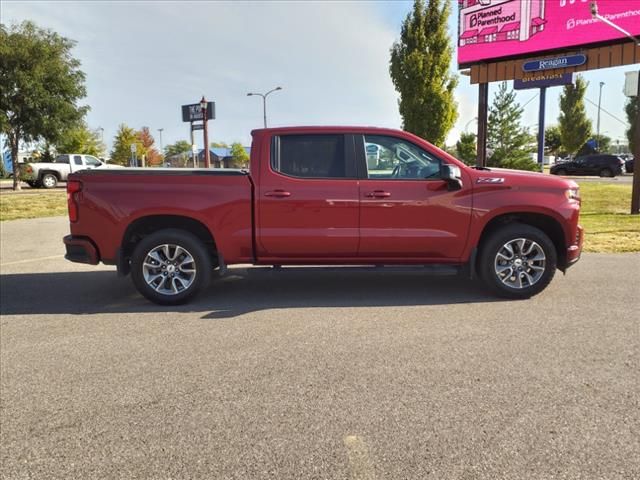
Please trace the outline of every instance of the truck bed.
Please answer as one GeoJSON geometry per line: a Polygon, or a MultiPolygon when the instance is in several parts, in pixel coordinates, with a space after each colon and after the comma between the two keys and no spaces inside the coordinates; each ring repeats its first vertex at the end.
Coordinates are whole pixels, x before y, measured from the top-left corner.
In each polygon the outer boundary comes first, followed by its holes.
{"type": "Polygon", "coordinates": [[[82,190],[78,200],[81,208],[78,221],[70,224],[72,236],[91,238],[96,245],[101,261],[108,264],[116,264],[119,256],[119,247],[126,240],[127,230],[132,228],[138,219],[159,222],[177,217],[187,217],[199,222],[210,231],[220,232],[215,246],[225,258],[244,262],[253,260],[252,213],[253,184],[247,171],[236,169],[176,169],[129,168],[113,170],[87,170],[70,175],[69,179],[82,182],[82,190]]]}

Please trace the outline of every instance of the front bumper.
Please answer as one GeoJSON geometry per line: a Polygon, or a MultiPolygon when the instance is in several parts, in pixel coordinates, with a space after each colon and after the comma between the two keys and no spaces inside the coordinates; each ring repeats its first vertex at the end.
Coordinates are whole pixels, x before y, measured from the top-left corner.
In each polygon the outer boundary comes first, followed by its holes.
{"type": "Polygon", "coordinates": [[[566,268],[570,267],[577,262],[580,258],[583,246],[584,238],[584,229],[579,224],[577,227],[575,244],[567,248],[566,257],[566,268]]]}
{"type": "Polygon", "coordinates": [[[73,262],[97,265],[100,260],[97,248],[95,246],[91,240],[85,237],[76,237],[69,235],[62,238],[66,248],[65,260],[66,259],[73,262]]]}

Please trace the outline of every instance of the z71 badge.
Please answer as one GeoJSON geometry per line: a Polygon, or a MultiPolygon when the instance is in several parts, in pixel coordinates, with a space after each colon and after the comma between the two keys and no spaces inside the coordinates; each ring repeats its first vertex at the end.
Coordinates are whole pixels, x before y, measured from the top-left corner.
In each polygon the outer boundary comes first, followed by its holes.
{"type": "Polygon", "coordinates": [[[502,177],[480,177],[482,178],[478,178],[476,183],[481,184],[500,184],[504,183],[505,179],[502,177]]]}

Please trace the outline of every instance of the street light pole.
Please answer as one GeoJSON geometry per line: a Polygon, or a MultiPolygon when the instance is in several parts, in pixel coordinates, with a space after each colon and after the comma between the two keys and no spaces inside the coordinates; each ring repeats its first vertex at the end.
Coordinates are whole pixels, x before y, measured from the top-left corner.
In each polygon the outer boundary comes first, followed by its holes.
{"type": "Polygon", "coordinates": [[[263,118],[264,128],[267,128],[267,124],[266,103],[266,99],[268,95],[276,91],[281,90],[283,88],[279,86],[263,94],[261,93],[247,93],[247,96],[261,96],[263,100],[263,118]]]}
{"type": "Polygon", "coordinates": [[[97,128],[101,131],[101,143],[104,143],[104,128],[102,127],[97,128]]]}
{"type": "Polygon", "coordinates": [[[600,142],[600,121],[601,109],[602,87],[603,87],[605,83],[601,81],[599,84],[600,88],[599,93],[598,110],[597,119],[597,128],[596,147],[599,152],[600,142]]]}
{"type": "Polygon", "coordinates": [[[159,128],[158,130],[159,134],[160,150],[161,155],[165,155],[163,153],[163,151],[162,133],[164,129],[163,128],[159,128]]]}
{"type": "Polygon", "coordinates": [[[208,169],[210,168],[210,154],[208,142],[207,109],[207,102],[203,94],[200,104],[203,116],[203,125],[204,147],[204,154],[205,168],[208,169]]]}
{"type": "Polygon", "coordinates": [[[465,124],[465,128],[464,131],[466,133],[468,132],[469,126],[472,122],[477,122],[478,118],[476,117],[475,117],[469,121],[465,124]]]}

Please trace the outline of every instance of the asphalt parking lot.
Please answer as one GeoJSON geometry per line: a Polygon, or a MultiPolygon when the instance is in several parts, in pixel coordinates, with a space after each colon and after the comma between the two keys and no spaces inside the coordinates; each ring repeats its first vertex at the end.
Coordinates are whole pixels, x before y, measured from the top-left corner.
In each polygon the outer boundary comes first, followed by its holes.
{"type": "Polygon", "coordinates": [[[61,238],[68,230],[64,217],[0,223],[0,279],[1,443],[2,478],[349,479],[640,479],[640,323],[640,254],[588,254],[565,276],[558,274],[546,292],[528,301],[503,301],[490,297],[474,283],[455,277],[428,277],[419,271],[395,271],[234,268],[228,277],[215,280],[206,294],[190,305],[165,309],[151,304],[136,294],[129,279],[118,279],[112,268],[75,265],[63,260],[61,238]]]}

